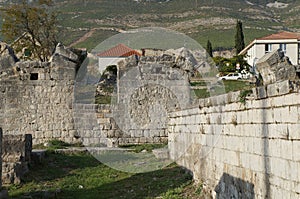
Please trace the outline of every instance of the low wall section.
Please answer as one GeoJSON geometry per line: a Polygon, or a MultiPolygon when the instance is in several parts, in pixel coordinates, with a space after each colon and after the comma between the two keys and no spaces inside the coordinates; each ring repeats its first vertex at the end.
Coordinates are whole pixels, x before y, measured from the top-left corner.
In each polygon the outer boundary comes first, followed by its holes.
{"type": "Polygon", "coordinates": [[[89,146],[100,146],[115,147],[121,145],[134,144],[157,143],[162,143],[167,142],[167,135],[158,130],[150,130],[146,129],[138,130],[131,130],[126,133],[119,127],[114,118],[112,112],[112,106],[108,104],[107,105],[103,104],[73,104],[75,126],[77,130],[78,135],[81,139],[84,145],[89,146]]]}
{"type": "Polygon", "coordinates": [[[32,142],[32,137],[29,133],[25,135],[3,135],[2,140],[2,183],[5,184],[18,184],[21,182],[21,178],[25,173],[29,171],[28,164],[29,164],[31,160],[32,142]]]}
{"type": "Polygon", "coordinates": [[[169,144],[170,156],[180,164],[192,171],[196,180],[202,182],[210,190],[212,195],[218,198],[300,198],[300,192],[300,95],[288,80],[265,87],[253,89],[253,95],[247,99],[245,104],[241,103],[240,92],[227,94],[200,100],[197,107],[181,111],[170,113],[168,128],[169,134],[169,144]]]}

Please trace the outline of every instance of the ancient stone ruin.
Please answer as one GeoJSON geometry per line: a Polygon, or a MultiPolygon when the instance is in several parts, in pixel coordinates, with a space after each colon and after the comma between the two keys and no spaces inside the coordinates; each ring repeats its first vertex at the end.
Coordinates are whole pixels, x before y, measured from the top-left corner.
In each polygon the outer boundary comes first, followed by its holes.
{"type": "Polygon", "coordinates": [[[83,52],[71,51],[58,44],[54,54],[49,62],[29,61],[18,61],[12,53],[9,47],[2,44],[3,49],[0,58],[0,84],[0,100],[0,110],[2,114],[0,120],[5,134],[15,135],[26,134],[31,134],[33,139],[33,144],[43,143],[52,139],[61,139],[70,143],[78,142],[74,125],[72,108],[73,104],[73,91],[76,72],[81,65],[80,60],[85,56],[83,52]]]}
{"type": "Polygon", "coordinates": [[[5,134],[12,135],[20,135],[31,134],[33,144],[41,144],[53,139],[58,139],[70,143],[82,142],[87,145],[115,146],[119,144],[134,143],[151,143],[166,142],[167,138],[166,125],[167,112],[178,110],[190,104],[189,78],[195,68],[203,66],[202,56],[195,57],[188,49],[173,50],[160,56],[141,57],[138,63],[134,56],[119,64],[118,88],[115,96],[118,101],[113,106],[99,105],[84,102],[76,97],[76,77],[88,82],[83,76],[89,72],[89,68],[82,68],[87,53],[78,50],[68,49],[59,44],[49,62],[29,61],[19,61],[7,44],[1,44],[0,69],[0,100],[0,111],[3,113],[0,118],[5,134]]]}
{"type": "Polygon", "coordinates": [[[2,183],[5,184],[18,184],[21,182],[21,178],[25,173],[29,171],[28,164],[29,164],[31,160],[32,142],[32,137],[29,133],[25,135],[4,135],[2,141],[2,183]]]}
{"type": "Polygon", "coordinates": [[[76,133],[72,116],[73,91],[76,72],[81,64],[82,57],[85,57],[84,52],[67,50],[63,45],[58,45],[54,54],[49,62],[29,61],[19,61],[14,54],[11,48],[5,44],[1,42],[0,71],[0,122],[3,128],[2,151],[2,184],[20,183],[20,179],[28,170],[28,164],[31,160],[31,153],[32,143],[36,144],[43,143],[53,139],[61,139],[67,142],[79,142],[76,133]]]}
{"type": "Polygon", "coordinates": [[[261,75],[262,76],[264,85],[266,85],[285,80],[295,80],[296,78],[296,72],[295,68],[291,63],[288,58],[289,57],[285,57],[283,52],[279,50],[277,50],[270,53],[268,53],[259,60],[256,65],[258,70],[261,75]]]}
{"type": "Polygon", "coordinates": [[[33,144],[44,143],[52,139],[59,139],[69,143],[82,142],[86,145],[116,146],[123,144],[153,143],[168,141],[171,159],[193,172],[195,180],[201,181],[212,194],[218,198],[254,198],[276,198],[278,193],[284,193],[292,198],[299,198],[300,189],[299,184],[300,145],[299,126],[299,89],[289,82],[295,78],[295,70],[278,51],[265,56],[257,65],[266,85],[252,90],[254,94],[241,105],[241,91],[199,100],[192,105],[190,94],[186,88],[191,71],[199,65],[199,60],[171,54],[153,57],[142,57],[139,61],[132,57],[119,64],[119,72],[118,85],[112,105],[96,105],[74,100],[75,77],[85,55],[84,52],[71,50],[59,45],[50,61],[45,63],[33,61],[21,62],[17,60],[8,46],[1,44],[0,69],[0,119],[4,132],[2,149],[3,168],[3,182],[12,183],[18,182],[21,176],[26,170],[26,164],[30,161],[31,139],[27,134],[31,134],[33,144]]]}
{"type": "MultiPolygon", "coordinates": [[[[144,56],[137,60],[134,56],[128,58],[124,61],[119,62],[117,83],[111,105],[97,105],[81,103],[76,102],[74,107],[75,117],[75,124],[82,139],[85,145],[115,146],[129,144],[156,143],[166,143],[168,138],[167,127],[167,117],[168,113],[188,107],[192,102],[189,79],[196,67],[204,63],[198,61],[188,49],[180,49],[176,55],[174,51],[166,52],[158,56],[144,56]]],[[[79,90],[84,90],[89,89],[84,87],[79,90]]]]}

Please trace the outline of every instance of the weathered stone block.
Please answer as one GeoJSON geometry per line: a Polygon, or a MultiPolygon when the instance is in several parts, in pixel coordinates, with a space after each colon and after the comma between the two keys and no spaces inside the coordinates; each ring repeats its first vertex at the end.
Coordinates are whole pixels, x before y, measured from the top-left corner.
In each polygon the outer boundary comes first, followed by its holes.
{"type": "Polygon", "coordinates": [[[299,130],[300,128],[300,124],[298,123],[296,124],[288,124],[287,127],[287,131],[289,134],[289,139],[296,141],[300,141],[300,134],[299,130]]]}
{"type": "Polygon", "coordinates": [[[268,53],[259,60],[256,65],[258,70],[262,76],[264,84],[265,85],[271,84],[277,82],[277,81],[288,80],[294,80],[296,76],[296,73],[295,68],[290,62],[287,57],[285,57],[283,53],[279,50],[277,50],[270,53],[268,53]]]}
{"type": "Polygon", "coordinates": [[[300,141],[297,140],[296,142],[296,140],[292,142],[293,152],[293,160],[296,161],[300,161],[300,152],[299,154],[300,148],[300,141]]]}
{"type": "Polygon", "coordinates": [[[289,140],[280,140],[281,144],[280,142],[281,153],[280,157],[284,159],[291,160],[293,160],[293,142],[289,140]]]}
{"type": "Polygon", "coordinates": [[[28,134],[26,135],[6,135],[3,137],[2,144],[2,168],[6,171],[2,177],[3,184],[4,183],[9,183],[7,184],[14,183],[20,183],[20,177],[22,177],[28,170],[28,168],[27,163],[30,162],[31,158],[32,142],[32,136],[28,134]]]}
{"type": "Polygon", "coordinates": [[[253,94],[255,99],[263,99],[267,97],[267,94],[266,87],[262,86],[261,87],[257,87],[252,89],[253,94]]]}
{"type": "Polygon", "coordinates": [[[277,82],[273,84],[267,85],[267,95],[270,97],[276,96],[283,95],[290,93],[291,90],[290,85],[290,81],[288,80],[284,80],[286,81],[278,82],[277,82]]]}

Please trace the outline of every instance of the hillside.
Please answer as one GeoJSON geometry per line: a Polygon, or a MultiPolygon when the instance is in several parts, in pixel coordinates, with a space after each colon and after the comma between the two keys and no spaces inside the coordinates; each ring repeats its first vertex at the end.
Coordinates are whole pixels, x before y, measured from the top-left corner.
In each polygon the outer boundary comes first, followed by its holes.
{"type": "Polygon", "coordinates": [[[286,0],[282,3],[271,0],[71,0],[55,0],[55,9],[59,11],[59,15],[61,30],[60,40],[67,45],[72,44],[78,47],[85,47],[91,49],[107,38],[124,30],[142,27],[163,27],[182,32],[190,36],[204,46],[209,38],[214,48],[221,47],[232,47],[234,44],[234,31],[237,18],[243,21],[246,43],[250,42],[252,39],[281,30],[285,30],[300,31],[299,15],[300,7],[300,0],[286,0]]]}

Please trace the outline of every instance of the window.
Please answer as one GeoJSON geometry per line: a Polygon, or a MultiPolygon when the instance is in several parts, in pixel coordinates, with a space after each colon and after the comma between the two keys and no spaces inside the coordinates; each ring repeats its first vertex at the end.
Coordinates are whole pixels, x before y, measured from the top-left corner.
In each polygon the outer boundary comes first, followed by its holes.
{"type": "Polygon", "coordinates": [[[26,48],[25,50],[24,48],[24,56],[26,57],[30,57],[32,53],[31,54],[31,50],[26,48]]]}
{"type": "Polygon", "coordinates": [[[265,53],[269,53],[272,52],[272,44],[265,44],[265,53]]]}
{"type": "Polygon", "coordinates": [[[286,44],[280,44],[280,48],[279,48],[285,55],[286,53],[286,48],[287,50],[286,46],[287,48],[286,44]]]}
{"type": "Polygon", "coordinates": [[[38,73],[31,73],[30,76],[30,80],[38,80],[38,73]]]}

